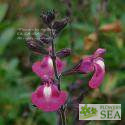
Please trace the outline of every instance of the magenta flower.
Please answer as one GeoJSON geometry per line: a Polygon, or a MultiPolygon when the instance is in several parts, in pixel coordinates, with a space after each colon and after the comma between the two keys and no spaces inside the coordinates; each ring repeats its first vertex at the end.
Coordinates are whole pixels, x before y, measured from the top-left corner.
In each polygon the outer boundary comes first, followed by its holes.
{"type": "Polygon", "coordinates": [[[40,86],[39,86],[35,92],[33,93],[32,94],[32,98],[31,96],[32,103],[40,109],[46,112],[49,112],[56,111],[64,104],[65,104],[66,101],[68,96],[67,92],[63,91],[59,91],[56,85],[52,84],[45,84],[40,86]]]}
{"type": "MultiPolygon", "coordinates": [[[[54,76],[54,71],[53,64],[52,60],[50,56],[45,56],[42,61],[38,61],[33,64],[32,68],[33,72],[34,72],[40,77],[45,80],[52,79],[54,76]]],[[[58,58],[57,57],[56,62],[58,73],[59,74],[62,72],[65,65],[65,62],[62,61],[58,58]]]]}
{"type": "Polygon", "coordinates": [[[94,74],[90,81],[89,82],[89,87],[91,88],[95,88],[99,87],[103,80],[105,73],[105,66],[103,58],[101,58],[105,52],[105,49],[98,48],[100,49],[97,49],[95,53],[91,56],[87,57],[83,59],[81,64],[79,68],[78,69],[79,71],[85,73],[85,74],[87,73],[94,72],[94,74]]]}

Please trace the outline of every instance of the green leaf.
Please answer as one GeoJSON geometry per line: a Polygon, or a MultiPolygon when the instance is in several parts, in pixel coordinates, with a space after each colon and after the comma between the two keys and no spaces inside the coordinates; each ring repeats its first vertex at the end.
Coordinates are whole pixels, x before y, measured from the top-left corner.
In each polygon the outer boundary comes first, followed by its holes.
{"type": "Polygon", "coordinates": [[[0,116],[0,125],[4,125],[4,120],[2,116],[0,116]]]}
{"type": "Polygon", "coordinates": [[[117,84],[118,77],[118,73],[108,74],[107,72],[107,76],[106,74],[105,79],[101,86],[101,92],[106,93],[104,94],[108,94],[112,92],[115,88],[118,83],[117,84]]]}
{"type": "Polygon", "coordinates": [[[4,51],[4,50],[8,44],[12,39],[15,33],[15,29],[13,28],[9,28],[5,30],[4,30],[1,35],[0,38],[0,53],[1,55],[4,51]]]}
{"type": "Polygon", "coordinates": [[[4,18],[8,8],[8,4],[0,4],[0,23],[4,18]]]}
{"type": "Polygon", "coordinates": [[[94,31],[94,28],[92,24],[82,23],[73,23],[72,25],[73,29],[78,30],[85,32],[89,33],[88,32],[90,33],[94,31]]]}

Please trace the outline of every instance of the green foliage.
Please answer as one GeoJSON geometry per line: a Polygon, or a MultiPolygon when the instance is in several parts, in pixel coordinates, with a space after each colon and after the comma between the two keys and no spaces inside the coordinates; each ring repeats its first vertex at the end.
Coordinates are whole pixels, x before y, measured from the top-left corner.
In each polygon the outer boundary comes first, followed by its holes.
{"type": "Polygon", "coordinates": [[[1,34],[0,39],[0,54],[3,54],[4,51],[9,42],[11,41],[15,33],[15,29],[13,28],[9,28],[5,29],[1,34]]]}
{"type": "Polygon", "coordinates": [[[8,8],[8,4],[0,4],[0,22],[3,20],[6,14],[8,8]]]}

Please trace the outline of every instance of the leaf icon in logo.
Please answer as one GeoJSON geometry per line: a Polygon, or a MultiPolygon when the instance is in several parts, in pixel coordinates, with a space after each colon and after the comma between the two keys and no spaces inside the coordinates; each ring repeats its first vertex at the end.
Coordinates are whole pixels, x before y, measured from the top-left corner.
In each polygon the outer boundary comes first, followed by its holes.
{"type": "Polygon", "coordinates": [[[96,114],[97,113],[97,109],[92,107],[91,112],[93,113],[91,114],[96,114]]]}
{"type": "Polygon", "coordinates": [[[80,114],[84,114],[85,116],[90,113],[90,107],[87,107],[87,105],[83,106],[85,107],[81,107],[81,109],[80,114]]]}

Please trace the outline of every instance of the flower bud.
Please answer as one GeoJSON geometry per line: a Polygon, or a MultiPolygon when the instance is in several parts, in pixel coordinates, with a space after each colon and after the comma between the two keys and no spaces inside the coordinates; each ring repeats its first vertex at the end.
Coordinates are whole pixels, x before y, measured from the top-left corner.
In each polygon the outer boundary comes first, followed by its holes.
{"type": "Polygon", "coordinates": [[[55,29],[55,32],[56,34],[60,32],[67,24],[69,19],[67,18],[65,18],[59,21],[55,21],[52,26],[53,29],[55,29]]]}
{"type": "Polygon", "coordinates": [[[67,48],[63,49],[55,54],[59,57],[60,57],[60,58],[69,56],[71,53],[71,49],[70,48],[67,48]]]}
{"type": "Polygon", "coordinates": [[[32,40],[28,40],[27,43],[27,47],[33,51],[40,54],[48,54],[48,53],[42,46],[41,47],[39,43],[32,40]]]}
{"type": "Polygon", "coordinates": [[[40,39],[40,43],[45,44],[50,44],[51,43],[53,39],[52,38],[47,36],[43,34],[44,35],[41,35],[40,39]]]}
{"type": "Polygon", "coordinates": [[[51,22],[55,19],[55,11],[54,10],[50,10],[46,12],[43,12],[41,15],[43,22],[49,26],[50,26],[51,22]]]}
{"type": "Polygon", "coordinates": [[[98,57],[103,57],[104,53],[105,55],[106,49],[100,48],[98,48],[95,52],[93,56],[97,58],[98,57]]]}

